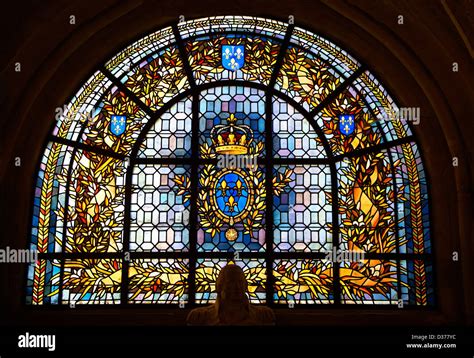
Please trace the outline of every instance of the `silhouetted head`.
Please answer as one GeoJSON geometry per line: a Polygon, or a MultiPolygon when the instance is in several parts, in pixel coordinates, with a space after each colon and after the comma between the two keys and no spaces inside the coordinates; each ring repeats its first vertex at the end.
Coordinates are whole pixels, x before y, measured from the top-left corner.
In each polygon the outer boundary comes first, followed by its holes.
{"type": "Polygon", "coordinates": [[[233,303],[248,303],[248,300],[246,294],[248,288],[248,284],[243,271],[240,267],[234,264],[230,264],[221,269],[216,284],[217,295],[220,302],[233,303]]]}

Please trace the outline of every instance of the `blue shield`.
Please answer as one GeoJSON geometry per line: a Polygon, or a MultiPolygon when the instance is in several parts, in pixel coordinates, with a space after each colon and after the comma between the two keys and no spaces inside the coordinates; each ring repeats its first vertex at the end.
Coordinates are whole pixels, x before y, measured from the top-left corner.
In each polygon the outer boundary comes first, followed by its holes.
{"type": "Polygon", "coordinates": [[[353,133],[355,128],[355,126],[354,115],[350,114],[346,114],[342,115],[339,115],[339,129],[341,133],[347,136],[353,133]]]}
{"type": "Polygon", "coordinates": [[[112,115],[110,125],[110,129],[113,134],[117,136],[119,136],[124,133],[124,132],[126,128],[126,116],[114,115],[112,115]]]}
{"type": "Polygon", "coordinates": [[[222,45],[222,63],[223,67],[229,70],[235,71],[241,69],[244,65],[245,58],[244,47],[243,45],[239,45],[235,46],[231,45],[222,45]]]}
{"type": "Polygon", "coordinates": [[[215,196],[215,201],[220,212],[229,217],[234,217],[240,215],[246,208],[249,201],[249,189],[247,186],[245,181],[239,173],[230,172],[223,175],[217,182],[215,196]]]}

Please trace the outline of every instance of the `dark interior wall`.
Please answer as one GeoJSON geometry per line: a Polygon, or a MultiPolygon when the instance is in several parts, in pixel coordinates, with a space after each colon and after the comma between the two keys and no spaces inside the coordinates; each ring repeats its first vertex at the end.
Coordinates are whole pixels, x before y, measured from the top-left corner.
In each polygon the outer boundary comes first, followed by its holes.
{"type": "MultiPolygon", "coordinates": [[[[400,311],[347,309],[341,310],[318,309],[313,313],[291,310],[278,310],[277,315],[281,324],[360,324],[361,315],[367,313],[366,323],[429,324],[474,322],[473,227],[472,190],[473,186],[472,139],[474,107],[473,24],[474,1],[470,0],[453,1],[406,0],[402,1],[245,1],[219,2],[204,0],[193,2],[132,0],[128,1],[58,0],[54,2],[33,1],[28,5],[18,2],[2,13],[3,43],[1,54],[1,159],[0,163],[2,232],[0,247],[27,248],[36,167],[53,120],[56,107],[62,106],[98,66],[136,38],[177,20],[179,15],[191,18],[225,14],[254,15],[284,20],[293,14],[296,24],[332,39],[368,67],[402,106],[421,107],[421,124],[414,129],[422,151],[430,185],[432,220],[432,235],[435,251],[436,288],[438,305],[434,311],[400,311]],[[455,263],[452,259],[453,250],[460,252],[460,260],[455,263]],[[14,72],[14,62],[21,62],[22,72],[14,72]],[[69,25],[69,15],[76,15],[76,25],[69,25]],[[21,157],[21,167],[14,167],[14,157],[21,157]],[[452,167],[452,157],[459,157],[459,167],[452,167]],[[397,25],[398,15],[404,15],[404,25],[397,25]],[[459,64],[459,72],[452,72],[453,61],[459,64]]],[[[25,266],[0,264],[0,316],[3,323],[45,324],[50,323],[79,324],[92,321],[101,322],[183,324],[187,310],[169,311],[146,307],[123,311],[116,309],[37,309],[23,306],[25,266]]]]}

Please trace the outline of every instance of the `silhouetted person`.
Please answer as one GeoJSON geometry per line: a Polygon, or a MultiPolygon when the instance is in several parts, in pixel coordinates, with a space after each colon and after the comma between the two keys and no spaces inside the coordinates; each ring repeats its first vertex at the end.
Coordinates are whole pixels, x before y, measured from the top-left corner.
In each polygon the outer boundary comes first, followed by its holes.
{"type": "Polygon", "coordinates": [[[215,303],[206,307],[193,309],[188,315],[187,320],[187,325],[275,325],[275,320],[274,311],[267,307],[255,306],[250,304],[246,294],[248,288],[248,284],[242,269],[236,265],[231,264],[224,267],[219,274],[216,284],[217,298],[215,303]]]}

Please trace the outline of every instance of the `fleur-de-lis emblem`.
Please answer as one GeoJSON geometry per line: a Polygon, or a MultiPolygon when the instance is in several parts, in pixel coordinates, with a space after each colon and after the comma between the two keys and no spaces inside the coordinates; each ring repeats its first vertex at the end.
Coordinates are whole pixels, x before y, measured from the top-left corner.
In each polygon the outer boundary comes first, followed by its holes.
{"type": "Polygon", "coordinates": [[[224,179],[221,183],[220,187],[218,188],[221,192],[221,196],[224,197],[225,197],[227,192],[228,186],[227,188],[227,183],[224,179]]]}
{"type": "Polygon", "coordinates": [[[229,212],[234,212],[234,207],[238,206],[237,205],[237,202],[235,200],[233,196],[230,196],[228,201],[225,203],[226,207],[229,207],[229,212]]]}
{"type": "Polygon", "coordinates": [[[235,70],[239,69],[240,66],[239,65],[235,60],[236,59],[232,58],[229,63],[229,65],[231,68],[231,69],[235,70]]]}
{"type": "Polygon", "coordinates": [[[339,118],[339,129],[342,134],[347,136],[348,135],[352,134],[354,132],[355,126],[354,115],[352,114],[345,114],[343,115],[339,115],[338,120],[339,118]]]}
{"type": "Polygon", "coordinates": [[[124,133],[124,132],[126,128],[126,116],[120,115],[112,115],[111,118],[110,125],[110,129],[111,131],[114,135],[119,136],[124,133]]]}
{"type": "Polygon", "coordinates": [[[237,192],[238,195],[241,195],[242,194],[243,186],[242,182],[239,180],[241,179],[237,180],[235,188],[237,192]]]}
{"type": "Polygon", "coordinates": [[[241,69],[244,65],[245,56],[244,45],[222,45],[222,66],[226,69],[234,71],[241,69]]]}
{"type": "Polygon", "coordinates": [[[223,53],[224,58],[227,60],[229,60],[232,55],[232,54],[229,48],[226,48],[224,52],[223,53]]]}
{"type": "Polygon", "coordinates": [[[240,60],[243,56],[243,52],[240,47],[237,47],[236,51],[234,55],[237,60],[240,60]]]}

